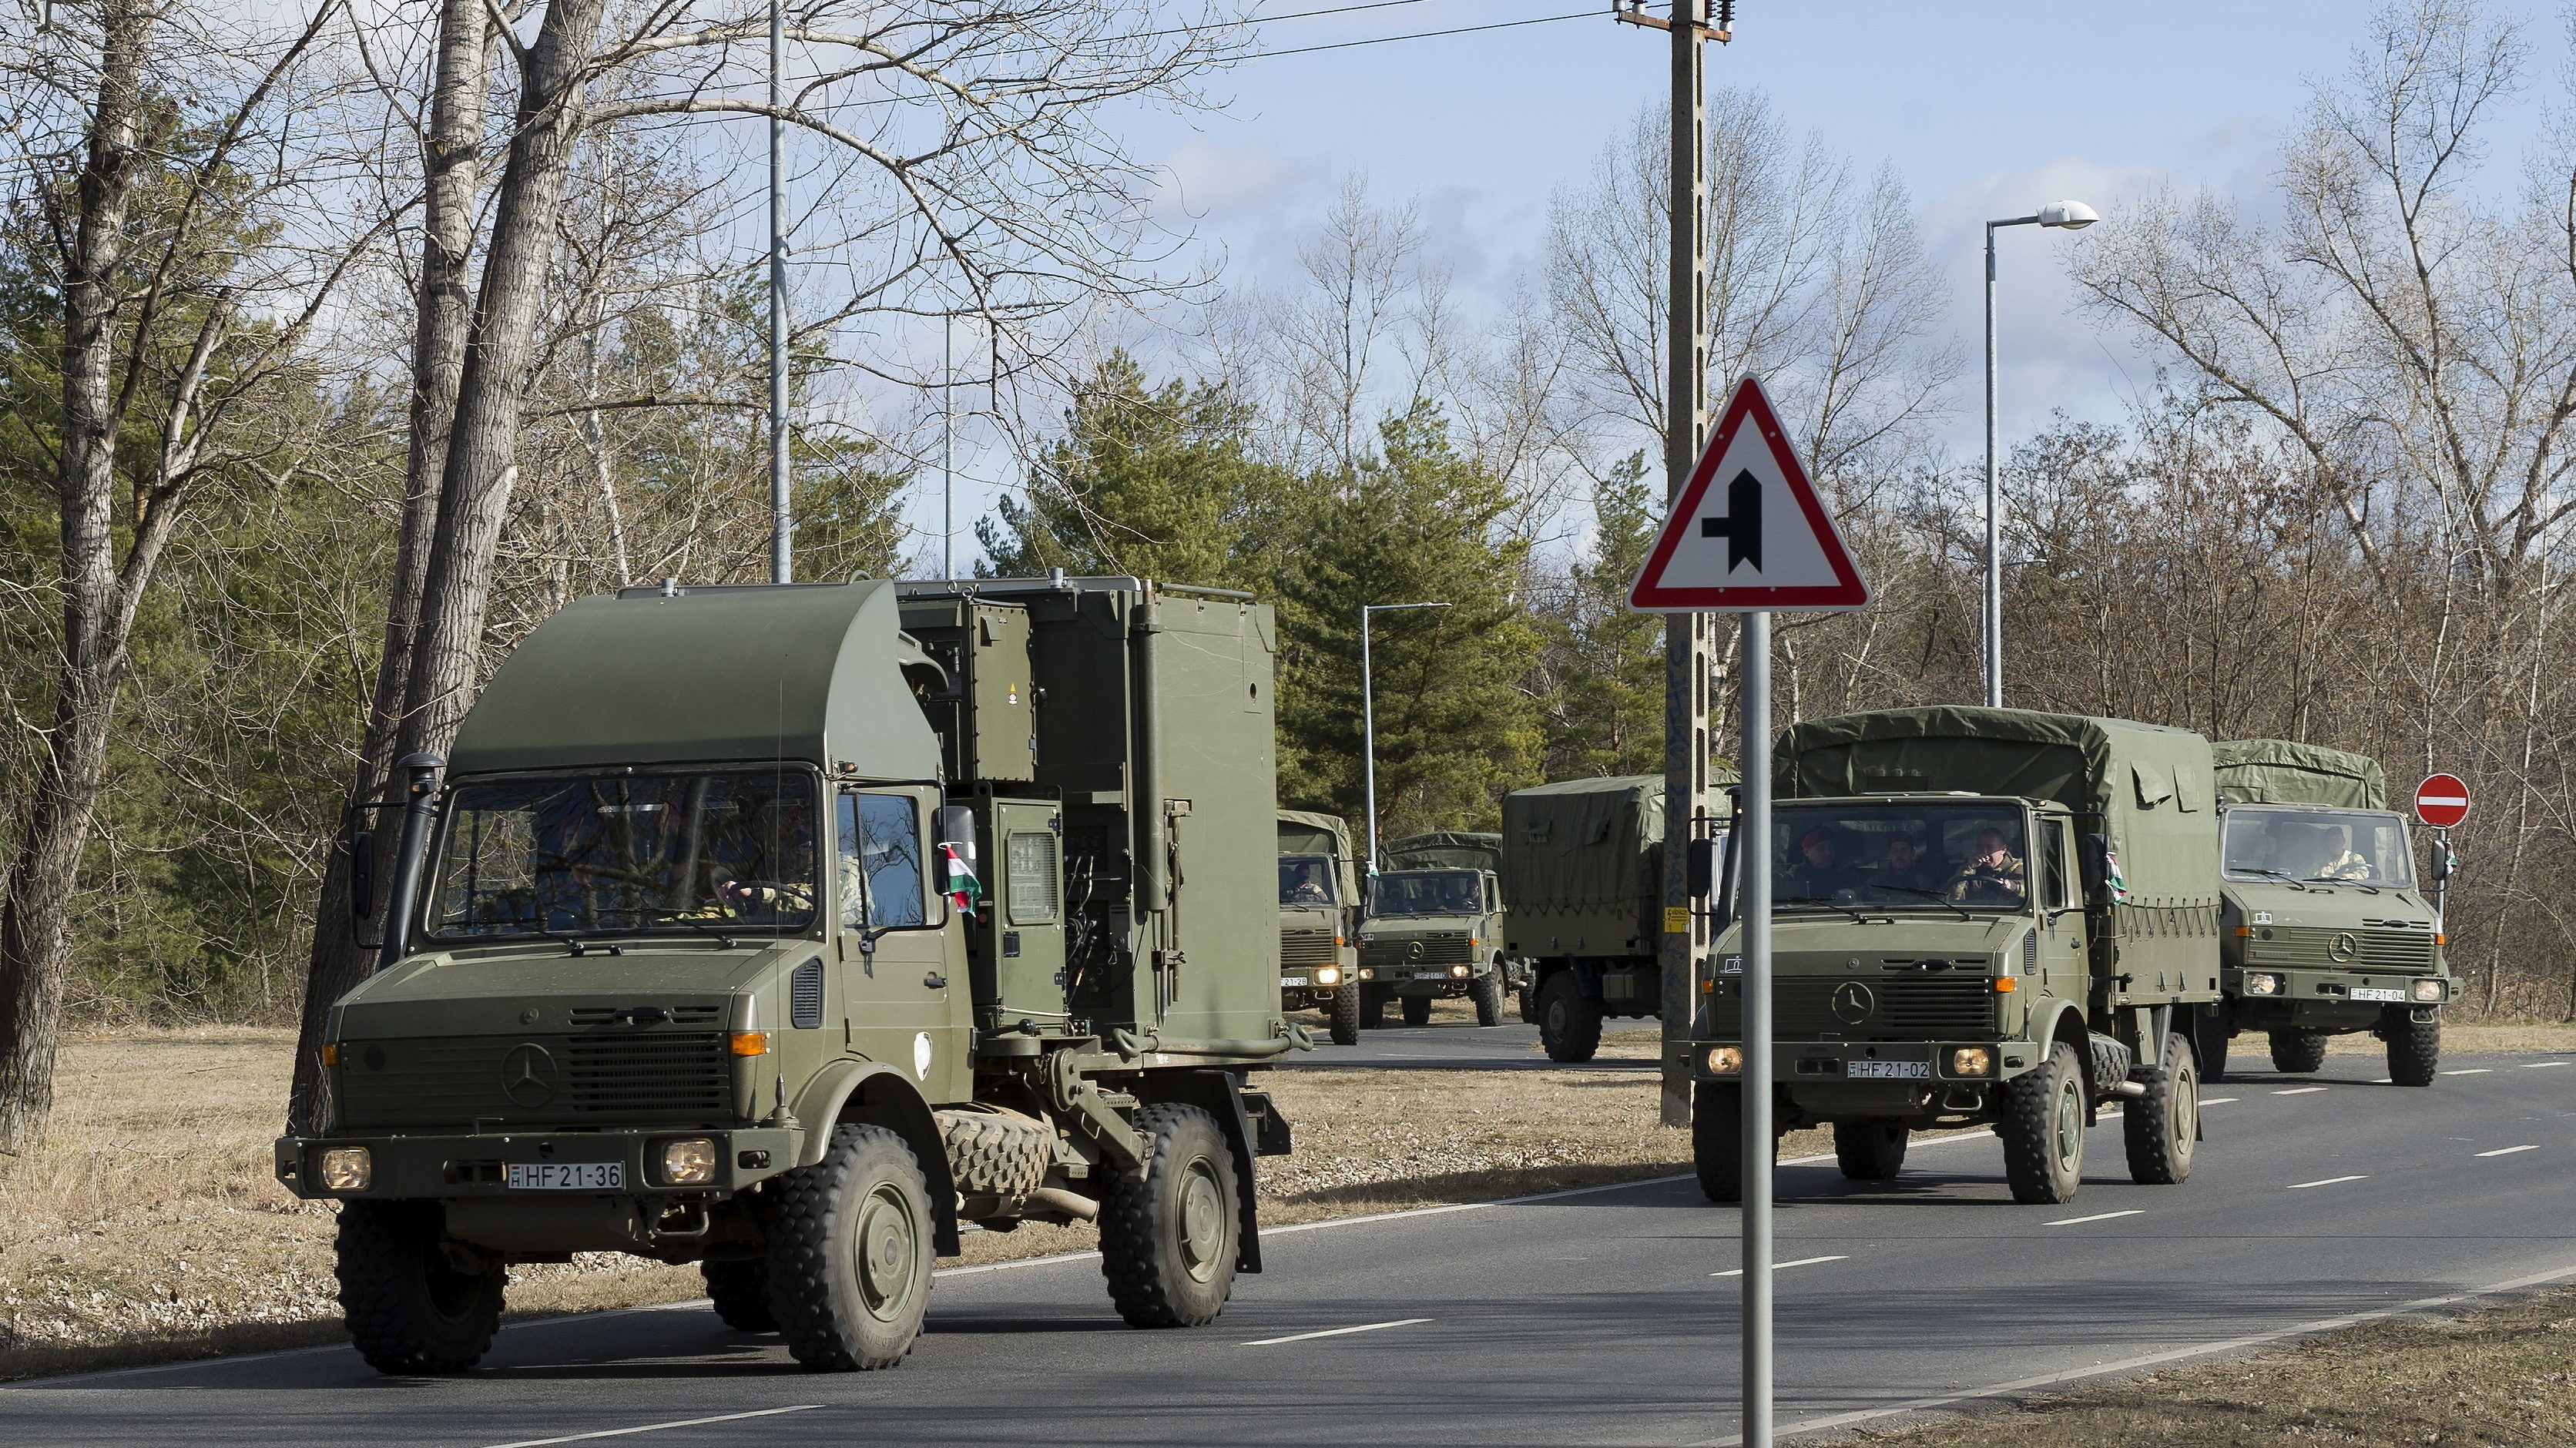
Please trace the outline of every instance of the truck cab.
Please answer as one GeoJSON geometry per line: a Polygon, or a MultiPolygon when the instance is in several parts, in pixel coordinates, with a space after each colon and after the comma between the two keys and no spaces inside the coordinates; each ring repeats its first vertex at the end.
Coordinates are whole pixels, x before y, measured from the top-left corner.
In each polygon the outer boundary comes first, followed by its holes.
{"type": "Polygon", "coordinates": [[[1501,939],[1500,835],[1445,832],[1394,840],[1386,847],[1390,868],[1371,878],[1367,911],[1360,928],[1359,963],[1363,988],[1381,1004],[1390,996],[1398,1001],[1407,1025],[1427,1025],[1433,999],[1463,996],[1473,1001],[1479,1026],[1502,1025],[1505,998],[1521,984],[1501,939]]]}
{"type": "Polygon", "coordinates": [[[1354,939],[1360,908],[1348,824],[1337,816],[1285,809],[1277,812],[1281,1011],[1322,1008],[1332,1016],[1332,1038],[1337,1045],[1357,1043],[1356,1011],[1343,1011],[1340,990],[1357,978],[1354,939]]]}

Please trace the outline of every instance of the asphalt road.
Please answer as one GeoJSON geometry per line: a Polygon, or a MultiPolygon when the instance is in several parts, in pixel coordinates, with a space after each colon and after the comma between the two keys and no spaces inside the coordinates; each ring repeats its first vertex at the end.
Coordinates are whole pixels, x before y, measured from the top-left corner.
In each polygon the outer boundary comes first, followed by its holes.
{"type": "MultiPolygon", "coordinates": [[[[984,1444],[1037,1439],[1117,1444],[1663,1444],[1731,1442],[1737,1293],[1735,1211],[1706,1205],[1687,1181],[1660,1182],[1281,1230],[1267,1237],[1268,1274],[1241,1279],[1230,1312],[1212,1329],[1144,1334],[1117,1323],[1090,1256],[943,1273],[922,1343],[896,1372],[824,1377],[798,1372],[770,1338],[731,1335],[701,1306],[532,1323],[506,1330],[484,1370],[457,1380],[385,1380],[341,1347],[40,1382],[0,1392],[0,1420],[18,1440],[53,1444],[282,1443],[767,1445],[783,1441],[984,1444]]],[[[1884,1186],[1845,1184],[1827,1161],[1784,1164],[1777,1226],[1780,1425],[1785,1429],[1887,1424],[1909,1412],[2229,1351],[2372,1315],[2576,1276],[2567,1171],[2576,1154],[2576,1057],[2465,1058],[2429,1091],[2380,1085],[2376,1058],[2337,1057],[2314,1079],[2257,1074],[2207,1091],[2207,1135],[2192,1182],[2173,1189],[2128,1184],[2115,1121],[2093,1132],[2085,1189],[2068,1208],[2012,1205],[1993,1140],[1976,1135],[1918,1144],[1905,1177],[1884,1186]]]]}
{"type": "MultiPolygon", "coordinates": [[[[1505,1025],[1484,1029],[1464,1020],[1441,1020],[1422,1027],[1391,1026],[1362,1032],[1356,1045],[1334,1046],[1318,1028],[1316,1049],[1290,1053],[1281,1060],[1282,1067],[1299,1070],[1374,1069],[1409,1070],[1577,1070],[1655,1073],[1658,1061],[1650,1058],[1598,1058],[1588,1063],[1564,1064],[1549,1061],[1540,1047],[1538,1027],[1519,1023],[1515,1014],[1507,1012],[1505,1025]]],[[[1621,1018],[1605,1021],[1604,1036],[1660,1029],[1654,1018],[1621,1018]]],[[[1298,1020],[1312,1025],[1302,1013],[1298,1020]]]]}

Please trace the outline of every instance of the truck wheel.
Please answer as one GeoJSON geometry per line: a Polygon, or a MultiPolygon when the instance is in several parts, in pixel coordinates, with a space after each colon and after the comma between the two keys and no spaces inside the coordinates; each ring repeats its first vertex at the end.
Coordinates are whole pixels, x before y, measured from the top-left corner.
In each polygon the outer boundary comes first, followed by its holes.
{"type": "Polygon", "coordinates": [[[1470,991],[1479,1027],[1494,1027],[1502,1025],[1505,987],[1504,972],[1498,966],[1485,974],[1473,978],[1470,983],[1470,991]]]}
{"type": "Polygon", "coordinates": [[[1335,989],[1330,1006],[1330,1037],[1335,1045],[1349,1046],[1358,1044],[1362,1024],[1359,985],[1345,984],[1335,989]]]}
{"type": "Polygon", "coordinates": [[[1114,1305],[1128,1324],[1145,1328],[1204,1325],[1218,1317],[1231,1294],[1241,1230],[1240,1203],[1232,1156],[1216,1120],[1199,1107],[1167,1102],[1148,1105],[1137,1113],[1134,1124],[1147,1149],[1143,1166],[1110,1177],[1099,1217],[1102,1268],[1114,1305]]]}
{"type": "Polygon", "coordinates": [[[497,1264],[480,1273],[461,1270],[450,1261],[442,1244],[443,1212],[435,1202],[353,1200],[341,1206],[335,1248],[339,1299],[353,1344],[371,1366],[388,1375],[448,1374],[470,1369],[488,1349],[503,1307],[507,1269],[497,1264]]]}
{"type": "Polygon", "coordinates": [[[1910,1133],[1905,1125],[1883,1121],[1839,1121],[1832,1124],[1837,1165],[1845,1179],[1880,1182],[1894,1178],[1901,1172],[1910,1133]]]}
{"type": "Polygon", "coordinates": [[[1400,1007],[1403,1021],[1408,1026],[1417,1027],[1428,1026],[1431,1015],[1432,999],[1427,996],[1400,996],[1400,1007]]]}
{"type": "Polygon", "coordinates": [[[766,1260],[756,1259],[745,1261],[701,1261],[701,1274],[716,1314],[728,1326],[739,1332],[760,1333],[777,1331],[777,1322],[768,1304],[768,1273],[766,1260]]]}
{"type": "Polygon", "coordinates": [[[1535,999],[1536,989],[1533,984],[1525,983],[1516,991],[1516,1003],[1519,1019],[1522,1024],[1536,1024],[1538,1019],[1535,999]]]}
{"type": "Polygon", "coordinates": [[[1567,969],[1552,977],[1541,991],[1538,1002],[1542,1042],[1550,1060],[1575,1064],[1592,1059],[1597,1052],[1602,1026],[1601,1004],[1586,995],[1575,972],[1567,969]]]}
{"type": "Polygon", "coordinates": [[[2067,1042],[2058,1041],[2041,1067],[2006,1083],[2000,1091],[2002,1111],[1996,1129],[2005,1149],[2007,1179],[2016,1201],[2026,1204],[2061,1204],[2073,1199],[2080,1185],[2086,1130],[2085,1082],[2076,1052],[2067,1042]]]}
{"type": "Polygon", "coordinates": [[[2440,1051],[2441,1026],[2438,1011],[2430,1021],[2415,1021],[2409,1009],[2401,1007],[2390,1012],[2384,1028],[2388,1069],[2393,1084],[2414,1087],[2429,1086],[2436,1076],[2440,1051]]]}
{"type": "Polygon", "coordinates": [[[2322,1068],[2327,1052],[2327,1035],[2317,1031],[2275,1031],[2269,1034],[2271,1058],[2277,1071],[2287,1074],[2310,1074],[2322,1068]]]}
{"type": "Polygon", "coordinates": [[[895,1366],[908,1354],[921,1329],[931,1285],[933,1216],[923,1173],[911,1148],[894,1131],[875,1125],[837,1125],[821,1162],[776,1176],[767,1270],[770,1305],[792,1356],[807,1368],[825,1371],[873,1370],[895,1366]]]}
{"type": "Polygon", "coordinates": [[[1365,985],[1358,988],[1360,992],[1361,1028],[1369,1030],[1385,1029],[1385,1010],[1387,995],[1383,988],[1371,985],[1365,985]]]}
{"type": "Polygon", "coordinates": [[[2143,1096],[2125,1102],[2122,1118],[2124,1142],[2132,1181],[2140,1184],[2175,1185],[2185,1182],[2190,1174],[2198,1132],[2199,1079],[2195,1052],[2182,1031],[2168,1031],[2162,1059],[2143,1096]]]}
{"type": "Polygon", "coordinates": [[[2197,1009],[2192,1014],[2193,1043],[2203,1082],[2214,1083],[2224,1080],[2232,1025],[2223,1004],[2197,1009]]]}
{"type": "Polygon", "coordinates": [[[1740,1086],[1722,1082],[1699,1082],[1694,1085],[1692,1120],[1693,1164],[1700,1188],[1710,1202],[1731,1204],[1742,1200],[1742,1107],[1740,1086]]]}

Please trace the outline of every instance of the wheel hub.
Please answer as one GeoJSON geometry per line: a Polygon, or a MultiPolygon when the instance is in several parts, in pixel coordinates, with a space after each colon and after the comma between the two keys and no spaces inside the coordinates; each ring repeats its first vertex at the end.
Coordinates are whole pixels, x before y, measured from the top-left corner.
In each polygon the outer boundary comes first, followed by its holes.
{"type": "Polygon", "coordinates": [[[1222,1190],[1211,1164],[1204,1157],[1191,1161],[1181,1184],[1179,1207],[1180,1245],[1184,1267],[1195,1280],[1206,1281],[1216,1269],[1224,1243],[1226,1216],[1222,1190]]]}
{"type": "Polygon", "coordinates": [[[2071,1079],[2060,1089],[2056,1119],[2057,1154],[2061,1164],[2072,1163],[2080,1149],[2083,1128],[2079,1092],[2071,1079]]]}
{"type": "Polygon", "coordinates": [[[893,1184],[879,1184],[863,1203],[857,1227],[859,1283],[864,1304],[871,1315],[888,1322],[900,1317],[913,1289],[919,1237],[910,1207],[893,1184]]]}

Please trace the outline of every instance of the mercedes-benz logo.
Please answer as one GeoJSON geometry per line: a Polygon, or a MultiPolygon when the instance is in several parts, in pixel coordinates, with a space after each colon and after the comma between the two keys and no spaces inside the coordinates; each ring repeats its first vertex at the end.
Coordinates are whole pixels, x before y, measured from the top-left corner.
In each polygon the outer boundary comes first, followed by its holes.
{"type": "Polygon", "coordinates": [[[1870,1016],[1874,1007],[1874,994],[1867,985],[1856,981],[1847,981],[1836,988],[1831,999],[1831,1008],[1836,1017],[1848,1024],[1858,1024],[1870,1016]]]}
{"type": "Polygon", "coordinates": [[[1416,940],[1409,943],[1407,949],[1407,960],[1419,962],[1423,957],[1424,953],[1422,941],[1416,940]]]}
{"type": "Polygon", "coordinates": [[[2357,956],[2359,949],[2359,941],[2352,932],[2340,932],[2334,936],[2329,946],[2329,954],[2335,961],[2349,961],[2357,956]]]}
{"type": "Polygon", "coordinates": [[[539,1045],[528,1043],[513,1048],[505,1057],[502,1070],[502,1079],[505,1095],[516,1105],[531,1108],[543,1105],[553,1097],[557,1088],[556,1064],[549,1052],[539,1045]]]}

